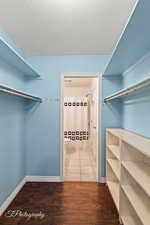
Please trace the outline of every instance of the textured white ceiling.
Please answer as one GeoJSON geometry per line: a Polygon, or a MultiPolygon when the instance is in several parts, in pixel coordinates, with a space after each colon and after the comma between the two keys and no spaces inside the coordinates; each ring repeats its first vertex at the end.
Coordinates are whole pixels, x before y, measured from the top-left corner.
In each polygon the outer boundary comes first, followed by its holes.
{"type": "Polygon", "coordinates": [[[0,27],[13,39],[17,46],[23,50],[26,54],[31,55],[81,54],[110,54],[112,51],[125,25],[134,5],[137,0],[0,0],[0,27]]]}

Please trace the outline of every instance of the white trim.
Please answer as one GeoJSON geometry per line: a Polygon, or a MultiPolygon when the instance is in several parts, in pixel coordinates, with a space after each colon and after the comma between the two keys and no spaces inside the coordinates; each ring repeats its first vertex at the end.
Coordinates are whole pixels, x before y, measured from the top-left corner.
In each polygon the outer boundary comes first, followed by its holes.
{"type": "Polygon", "coordinates": [[[101,123],[101,119],[100,114],[101,116],[100,110],[101,112],[100,108],[101,110],[100,104],[101,106],[100,99],[102,97],[101,94],[102,88],[100,91],[101,85],[101,83],[102,73],[97,73],[97,79],[98,79],[97,83],[98,81],[97,90],[98,88],[97,93],[97,101],[98,99],[97,106],[97,136],[96,140],[97,138],[96,143],[97,141],[96,146],[97,146],[96,153],[96,178],[97,182],[99,181],[99,177],[100,165],[100,149],[101,151],[100,144],[100,139],[99,141],[100,134],[100,129],[101,131],[100,127],[101,127],[100,121],[101,123]]]}
{"type": "Polygon", "coordinates": [[[106,183],[106,177],[100,177],[100,178],[99,182],[102,183],[106,183]]]}
{"type": "Polygon", "coordinates": [[[99,75],[99,94],[98,98],[99,96],[98,111],[98,156],[97,154],[98,160],[98,181],[100,181],[100,179],[102,172],[101,173],[102,169],[102,163],[101,165],[102,154],[102,115],[103,99],[103,94],[102,85],[102,81],[103,77],[101,72],[99,75]]]}
{"type": "Polygon", "coordinates": [[[61,182],[62,181],[60,176],[26,176],[26,182],[61,182]]]}
{"type": "Polygon", "coordinates": [[[22,188],[26,182],[26,178],[24,178],[17,186],[15,189],[4,202],[0,207],[0,217],[8,207],[10,204],[14,199],[18,193],[22,188]]]}
{"type": "Polygon", "coordinates": [[[60,117],[60,176],[62,181],[64,181],[64,153],[63,155],[64,149],[64,140],[63,136],[64,126],[63,122],[64,112],[63,107],[64,91],[64,73],[61,73],[60,80],[61,78],[60,83],[60,113],[59,111],[60,117]]]}
{"type": "Polygon", "coordinates": [[[75,77],[86,78],[94,78],[94,77],[98,78],[98,99],[100,99],[98,102],[98,118],[97,125],[98,129],[97,142],[97,169],[96,173],[97,181],[99,181],[99,173],[101,165],[100,166],[101,148],[101,116],[102,98],[102,73],[98,72],[62,72],[60,78],[60,89],[61,87],[60,95],[60,173],[61,181],[64,181],[64,142],[63,133],[64,129],[63,118],[63,108],[64,90],[64,77],[72,77],[77,78],[75,77]]]}

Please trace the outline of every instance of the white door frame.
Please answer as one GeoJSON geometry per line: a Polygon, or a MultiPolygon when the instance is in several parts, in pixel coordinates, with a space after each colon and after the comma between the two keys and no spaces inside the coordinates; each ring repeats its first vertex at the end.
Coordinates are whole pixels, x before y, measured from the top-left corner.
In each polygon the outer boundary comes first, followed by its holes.
{"type": "Polygon", "coordinates": [[[61,87],[60,95],[60,177],[62,182],[64,182],[64,120],[63,122],[64,114],[64,103],[63,105],[64,99],[64,78],[70,77],[77,78],[98,78],[98,110],[97,131],[98,135],[97,136],[97,164],[96,162],[97,168],[96,172],[97,182],[101,181],[100,180],[100,174],[101,167],[100,163],[101,159],[100,160],[101,152],[101,133],[100,135],[101,129],[101,109],[102,91],[102,73],[98,72],[92,72],[94,73],[86,72],[62,72],[60,78],[60,89],[61,87]]]}

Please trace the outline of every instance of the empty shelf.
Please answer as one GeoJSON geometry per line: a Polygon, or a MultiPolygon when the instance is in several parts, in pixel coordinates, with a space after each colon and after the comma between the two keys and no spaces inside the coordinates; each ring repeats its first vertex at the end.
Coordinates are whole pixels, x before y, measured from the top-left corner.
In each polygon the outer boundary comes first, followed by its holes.
{"type": "Polygon", "coordinates": [[[117,145],[107,145],[108,148],[113,154],[117,159],[120,159],[120,147],[117,145]]]}
{"type": "Polygon", "coordinates": [[[108,187],[113,199],[118,210],[119,212],[119,183],[111,181],[108,181],[107,183],[108,187]]]}
{"type": "Polygon", "coordinates": [[[107,132],[109,132],[115,135],[123,141],[137,149],[138,151],[142,153],[146,156],[150,157],[150,150],[149,152],[150,146],[150,139],[146,138],[143,137],[136,134],[123,129],[107,129],[107,132]]]}
{"type": "Polygon", "coordinates": [[[116,176],[119,181],[120,179],[120,171],[119,164],[118,166],[119,161],[114,159],[107,159],[108,164],[109,164],[116,176]]]}
{"type": "Polygon", "coordinates": [[[150,179],[150,166],[146,165],[145,163],[139,162],[133,162],[127,161],[122,163],[125,168],[136,182],[139,184],[146,193],[150,198],[150,181],[149,183],[150,179]]]}
{"type": "Polygon", "coordinates": [[[142,198],[144,197],[137,192],[139,191],[136,191],[136,187],[133,188],[131,185],[123,185],[122,188],[127,197],[134,209],[137,215],[143,224],[144,225],[149,225],[150,223],[150,207],[148,206],[149,202],[149,200],[148,198],[146,203],[145,198],[142,198]]]}

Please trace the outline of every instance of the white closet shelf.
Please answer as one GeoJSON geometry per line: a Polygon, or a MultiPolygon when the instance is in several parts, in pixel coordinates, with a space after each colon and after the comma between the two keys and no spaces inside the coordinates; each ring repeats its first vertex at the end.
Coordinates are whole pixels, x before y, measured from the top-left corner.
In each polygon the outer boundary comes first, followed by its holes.
{"type": "Polygon", "coordinates": [[[33,78],[40,77],[40,75],[23,57],[9,44],[1,37],[0,38],[0,57],[6,61],[9,64],[16,68],[23,73],[23,74],[33,78]]]}
{"type": "Polygon", "coordinates": [[[120,147],[117,145],[107,145],[108,148],[117,159],[120,159],[120,147]]]}
{"type": "Polygon", "coordinates": [[[149,183],[150,177],[150,166],[149,166],[142,162],[135,162],[125,161],[127,162],[122,162],[122,164],[124,167],[128,172],[135,180],[141,187],[146,193],[150,198],[150,181],[149,183]]]}
{"type": "Polygon", "coordinates": [[[150,86],[150,78],[146,78],[148,79],[145,79],[137,83],[136,84],[129,87],[121,90],[111,95],[106,97],[105,99],[104,97],[104,102],[106,102],[116,99],[132,94],[135,92],[150,86]]]}
{"type": "Polygon", "coordinates": [[[122,185],[122,188],[127,197],[135,211],[137,215],[141,221],[143,225],[149,225],[150,221],[150,215],[149,210],[150,210],[148,206],[149,199],[147,199],[147,203],[146,204],[145,200],[142,195],[138,195],[140,194],[136,191],[136,187],[133,188],[131,185],[122,185]]]}
{"type": "Polygon", "coordinates": [[[150,139],[146,138],[143,137],[128,131],[123,129],[115,129],[111,128],[113,129],[107,129],[107,131],[116,136],[120,138],[121,140],[135,148],[140,152],[146,156],[150,157],[150,150],[149,152],[150,146],[150,139]]]}
{"type": "Polygon", "coordinates": [[[120,171],[119,164],[118,166],[119,161],[114,159],[107,159],[108,164],[109,164],[112,169],[118,180],[120,180],[120,171]]]}
{"type": "Polygon", "coordinates": [[[138,221],[134,220],[136,219],[131,216],[122,216],[121,219],[123,223],[123,225],[140,225],[138,221]]]}
{"type": "MultiPolygon", "coordinates": [[[[119,215],[125,225],[150,225],[150,151],[150,139],[140,136],[130,132],[123,129],[107,129],[107,134],[106,143],[108,154],[106,154],[107,158],[107,183],[115,203],[118,209],[117,202],[119,202],[119,215]],[[116,146],[120,149],[120,157],[121,158],[117,159],[111,154],[109,146],[113,145],[116,146]],[[117,179],[118,176],[121,179],[117,179]]],[[[111,152],[115,152],[115,149],[111,148],[111,152]]]]}
{"type": "Polygon", "coordinates": [[[41,104],[42,100],[42,99],[38,97],[31,95],[21,91],[19,91],[15,89],[10,88],[2,85],[0,85],[0,93],[8,94],[9,95],[21,97],[25,99],[31,100],[36,102],[40,102],[41,104]]]}
{"type": "Polygon", "coordinates": [[[113,199],[118,210],[119,212],[119,183],[111,181],[108,181],[107,183],[108,187],[113,199]]]}

